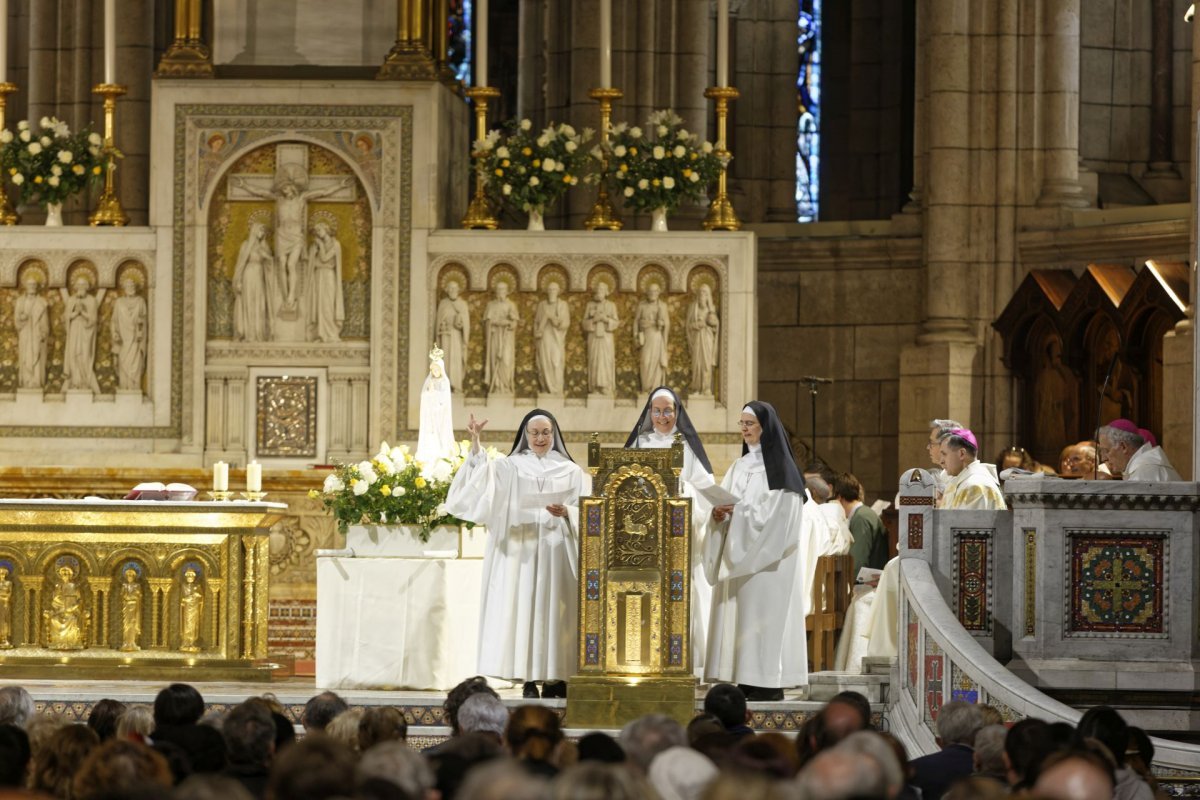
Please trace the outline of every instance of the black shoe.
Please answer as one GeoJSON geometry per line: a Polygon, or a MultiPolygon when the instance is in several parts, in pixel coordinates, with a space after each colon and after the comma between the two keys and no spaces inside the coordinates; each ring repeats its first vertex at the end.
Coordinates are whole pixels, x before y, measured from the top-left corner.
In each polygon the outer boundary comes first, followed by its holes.
{"type": "Polygon", "coordinates": [[[747,693],[747,701],[764,702],[782,701],[784,698],[783,688],[751,687],[751,691],[747,693]]]}
{"type": "Polygon", "coordinates": [[[523,698],[530,699],[536,699],[540,697],[539,691],[536,683],[532,681],[526,681],[523,686],[523,698]]]}
{"type": "Polygon", "coordinates": [[[547,681],[543,683],[542,698],[561,698],[565,699],[567,695],[567,683],[560,680],[558,681],[547,681]]]}

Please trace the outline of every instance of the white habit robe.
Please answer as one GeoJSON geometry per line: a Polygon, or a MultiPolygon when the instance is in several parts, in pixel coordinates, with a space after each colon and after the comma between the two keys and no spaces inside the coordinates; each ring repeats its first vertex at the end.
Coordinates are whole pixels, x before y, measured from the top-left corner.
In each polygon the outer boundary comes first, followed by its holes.
{"type": "Polygon", "coordinates": [[[733,464],[721,485],[740,499],[731,516],[722,524],[709,521],[704,550],[704,567],[714,586],[704,673],[705,681],[738,683],[767,688],[797,687],[808,683],[806,632],[803,610],[806,604],[799,593],[810,590],[801,585],[802,565],[801,549],[803,493],[770,489],[761,450],[756,447],[733,464]]]}
{"type": "Polygon", "coordinates": [[[537,494],[570,490],[575,497],[590,493],[590,478],[576,463],[552,450],[542,458],[528,450],[490,461],[483,452],[473,453],[456,474],[447,498],[448,513],[488,527],[488,534],[483,566],[478,667],[479,674],[515,681],[565,680],[575,674],[577,666],[578,592],[578,508],[572,508],[569,517],[554,517],[541,505],[526,507],[537,494]]]}
{"type": "MultiPolygon", "coordinates": [[[[707,522],[711,514],[711,506],[699,491],[715,484],[715,479],[695,456],[685,438],[683,442],[684,454],[684,465],[680,475],[681,483],[681,494],[692,499],[691,601],[691,618],[690,633],[692,645],[693,673],[702,679],[710,608],[712,600],[712,586],[705,574],[702,563],[703,551],[702,543],[707,522]]],[[[665,435],[653,430],[639,434],[637,449],[666,448],[673,446],[675,429],[665,435]]]]}

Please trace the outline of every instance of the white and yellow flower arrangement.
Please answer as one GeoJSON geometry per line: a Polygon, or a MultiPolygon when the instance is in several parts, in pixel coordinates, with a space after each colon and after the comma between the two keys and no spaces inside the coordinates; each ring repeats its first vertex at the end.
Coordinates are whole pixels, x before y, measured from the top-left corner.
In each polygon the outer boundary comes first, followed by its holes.
{"type": "Polygon", "coordinates": [[[43,205],[60,204],[103,176],[103,143],[99,134],[85,129],[73,133],[67,123],[52,117],[43,117],[36,126],[25,120],[18,122],[16,130],[0,129],[0,169],[7,181],[19,189],[21,202],[43,205]]]}
{"type": "Polygon", "coordinates": [[[489,195],[497,202],[516,210],[539,216],[571,187],[578,185],[590,160],[586,145],[594,134],[590,128],[580,132],[568,124],[552,124],[536,133],[529,118],[507,123],[504,132],[492,129],[484,139],[474,142],[477,167],[482,171],[489,195]]]}
{"type": "Polygon", "coordinates": [[[673,211],[685,201],[699,202],[704,198],[709,187],[718,178],[723,165],[713,145],[683,127],[683,120],[671,110],[659,110],[651,113],[644,128],[621,122],[611,128],[608,149],[608,179],[627,207],[642,211],[661,209],[673,211]]]}
{"type": "MultiPolygon", "coordinates": [[[[375,457],[353,464],[342,464],[326,477],[322,489],[309,491],[310,498],[319,500],[334,517],[339,531],[344,534],[351,525],[395,524],[419,527],[421,542],[428,542],[431,529],[441,525],[473,527],[472,523],[462,521],[448,514],[445,503],[451,481],[470,453],[470,441],[464,440],[455,444],[448,456],[428,465],[417,460],[406,445],[392,447],[384,441],[375,457]]],[[[486,452],[490,460],[500,454],[492,447],[486,452]]]]}

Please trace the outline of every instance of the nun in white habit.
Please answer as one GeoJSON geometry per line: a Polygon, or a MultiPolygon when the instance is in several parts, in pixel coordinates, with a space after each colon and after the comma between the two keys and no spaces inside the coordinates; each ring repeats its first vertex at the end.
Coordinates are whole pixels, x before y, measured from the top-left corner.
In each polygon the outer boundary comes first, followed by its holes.
{"type": "Polygon", "coordinates": [[[646,449],[672,447],[675,433],[682,434],[684,449],[684,464],[681,473],[681,494],[692,499],[693,534],[692,539],[691,611],[690,630],[694,673],[702,679],[712,588],[702,569],[702,548],[703,534],[712,507],[699,492],[715,484],[711,464],[698,434],[677,394],[663,385],[652,392],[637,423],[627,439],[626,448],[646,449]]]}
{"type": "Polygon", "coordinates": [[[737,504],[714,507],[704,549],[704,566],[714,586],[704,677],[708,681],[740,683],[749,700],[782,700],[784,688],[808,683],[805,627],[801,560],[802,508],[805,500],[803,479],[794,461],[787,436],[771,404],[754,400],[744,407],[739,424],[743,440],[743,454],[725,476],[722,486],[740,499],[737,504]]]}
{"type": "Polygon", "coordinates": [[[456,517],[487,526],[489,532],[484,559],[478,670],[481,674],[524,683],[525,697],[539,697],[535,681],[544,681],[543,697],[565,697],[565,679],[575,673],[577,661],[578,553],[577,498],[590,492],[590,477],[570,457],[557,422],[551,413],[537,408],[523,418],[510,455],[489,461],[481,446],[480,435],[488,420],[477,421],[472,414],[468,427],[472,442],[471,454],[454,478],[447,499],[447,510],[456,517]]]}

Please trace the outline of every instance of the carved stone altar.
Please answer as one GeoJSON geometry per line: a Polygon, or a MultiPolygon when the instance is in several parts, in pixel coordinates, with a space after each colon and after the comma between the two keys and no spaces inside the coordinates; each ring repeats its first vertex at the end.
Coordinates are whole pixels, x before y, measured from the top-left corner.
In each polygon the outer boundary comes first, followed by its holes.
{"type": "Polygon", "coordinates": [[[680,437],[670,449],[627,450],[601,447],[597,436],[588,446],[588,466],[593,478],[593,496],[580,499],[579,673],[571,679],[567,710],[568,725],[616,728],[649,711],[669,714],[685,722],[694,715],[695,680],[692,675],[690,635],[691,561],[691,500],[679,494],[679,474],[683,466],[684,451],[680,437]]]}
{"type": "Polygon", "coordinates": [[[267,609],[270,575],[268,534],[287,506],[277,503],[197,503],[37,500],[0,500],[0,665],[9,676],[45,677],[49,668],[62,677],[216,680],[268,680],[275,665],[267,663],[267,609]]]}

